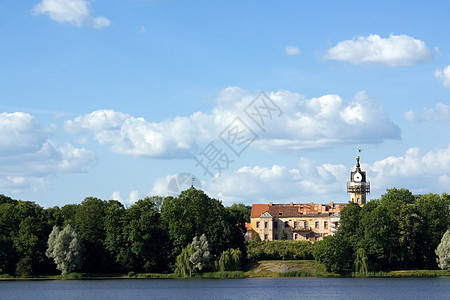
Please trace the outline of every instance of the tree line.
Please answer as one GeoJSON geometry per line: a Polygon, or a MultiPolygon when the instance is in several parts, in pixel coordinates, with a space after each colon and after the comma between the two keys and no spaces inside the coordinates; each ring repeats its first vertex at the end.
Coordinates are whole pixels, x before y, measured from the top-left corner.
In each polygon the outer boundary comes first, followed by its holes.
{"type": "Polygon", "coordinates": [[[241,270],[245,262],[264,259],[314,259],[325,264],[328,271],[338,272],[352,270],[363,273],[371,271],[399,269],[423,269],[450,268],[450,204],[450,195],[429,194],[416,196],[406,189],[390,189],[379,199],[371,200],[363,207],[351,202],[341,212],[341,225],[336,235],[327,237],[322,241],[312,243],[305,241],[254,241],[244,242],[245,224],[249,219],[251,207],[239,203],[225,208],[219,200],[211,198],[202,191],[191,188],[183,192],[177,197],[147,197],[126,208],[116,200],[107,201],[92,197],[85,198],[80,204],[70,204],[45,209],[33,202],[16,200],[0,194],[0,273],[21,276],[64,273],[75,271],[87,273],[169,272],[181,276],[191,276],[193,272],[241,270]]]}
{"type": "MultiPolygon", "coordinates": [[[[329,271],[339,272],[345,269],[351,269],[357,272],[365,273],[371,271],[403,269],[436,269],[438,265],[437,249],[445,233],[450,227],[450,194],[430,194],[415,196],[407,189],[398,189],[394,188],[389,190],[379,199],[372,200],[362,207],[355,203],[349,203],[341,212],[340,226],[336,235],[328,237],[315,245],[313,252],[315,259],[325,264],[329,271]]],[[[446,250],[450,254],[450,247],[446,250]]]]}
{"type": "MultiPolygon", "coordinates": [[[[203,239],[207,240],[208,251],[213,265],[220,260],[222,253],[233,251],[245,252],[244,240],[245,224],[249,217],[250,207],[238,203],[225,208],[219,200],[211,198],[202,191],[191,188],[180,193],[179,197],[148,197],[139,201],[128,207],[115,200],[107,201],[92,197],[85,198],[80,204],[68,204],[61,207],[57,206],[45,209],[33,202],[16,200],[0,194],[0,274],[14,274],[18,276],[27,276],[33,274],[55,274],[58,259],[65,240],[68,248],[75,237],[80,246],[72,245],[72,249],[79,247],[83,259],[77,262],[77,271],[88,273],[164,272],[172,272],[176,267],[176,260],[183,250],[204,235],[203,239]],[[63,236],[63,231],[68,227],[72,228],[63,236]]],[[[67,271],[69,266],[64,266],[67,271]]]]}

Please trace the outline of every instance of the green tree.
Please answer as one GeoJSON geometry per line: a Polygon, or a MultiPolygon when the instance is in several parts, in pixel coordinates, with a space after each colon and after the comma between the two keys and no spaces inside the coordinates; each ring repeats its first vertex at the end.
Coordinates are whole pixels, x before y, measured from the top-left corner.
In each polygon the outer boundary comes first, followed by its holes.
{"type": "Polygon", "coordinates": [[[221,253],[219,260],[217,269],[220,271],[234,271],[241,270],[241,264],[242,254],[240,250],[241,249],[229,249],[221,253]]]}
{"type": "Polygon", "coordinates": [[[335,235],[326,237],[321,241],[317,242],[313,250],[313,254],[315,259],[320,262],[324,264],[328,272],[340,272],[345,269],[349,267],[349,258],[353,257],[351,254],[351,249],[347,241],[341,236],[335,235]]]}
{"type": "Polygon", "coordinates": [[[213,199],[200,190],[191,188],[180,193],[179,197],[175,198],[169,197],[165,198],[161,211],[161,216],[165,226],[168,230],[173,247],[172,256],[176,257],[188,243],[192,241],[194,237],[204,234],[208,237],[212,255],[218,255],[222,252],[230,248],[244,248],[244,238],[241,230],[219,200],[213,199]]]}
{"type": "Polygon", "coordinates": [[[409,190],[405,189],[398,189],[394,188],[387,191],[380,200],[371,200],[361,211],[360,218],[361,216],[360,225],[363,230],[363,234],[354,251],[360,247],[364,248],[370,260],[374,265],[378,269],[405,268],[413,266],[416,260],[415,255],[416,243],[418,236],[418,228],[420,221],[414,209],[414,204],[415,198],[409,190]]]}
{"type": "Polygon", "coordinates": [[[441,241],[437,248],[435,252],[437,256],[437,262],[439,267],[444,270],[450,270],[450,230],[447,230],[442,237],[441,241]]]}
{"type": "Polygon", "coordinates": [[[125,228],[125,236],[134,258],[134,262],[133,269],[140,270],[147,272],[154,271],[161,271],[165,269],[167,265],[167,255],[169,242],[169,238],[167,233],[161,225],[161,217],[157,203],[155,203],[154,198],[149,197],[138,201],[126,211],[128,225],[125,228]]]}
{"type": "Polygon", "coordinates": [[[200,238],[194,237],[192,244],[192,250],[193,252],[189,260],[192,265],[192,269],[195,273],[195,271],[201,271],[207,267],[210,260],[212,256],[210,252],[210,247],[205,234],[202,234],[200,238]]]}
{"type": "Polygon", "coordinates": [[[450,196],[444,193],[442,196],[430,193],[417,198],[414,205],[414,209],[420,219],[417,229],[416,249],[415,249],[417,260],[417,267],[424,268],[436,268],[436,263],[435,250],[439,244],[443,235],[450,226],[450,196]]]}
{"type": "Polygon", "coordinates": [[[362,239],[361,217],[361,208],[358,204],[354,202],[350,202],[346,207],[344,207],[340,213],[340,224],[339,229],[337,234],[342,235],[344,239],[346,239],[352,248],[356,250],[358,243],[362,239]]]}
{"type": "Polygon", "coordinates": [[[192,245],[188,244],[176,258],[175,267],[175,275],[181,277],[191,277],[193,271],[190,259],[193,253],[192,245]]]}
{"type": "Polygon", "coordinates": [[[46,246],[45,242],[50,231],[50,228],[46,221],[44,209],[40,206],[30,201],[17,201],[13,211],[12,220],[13,224],[11,229],[10,234],[18,260],[16,264],[16,274],[24,276],[45,270],[45,266],[44,262],[46,261],[45,254],[46,246]]]}
{"type": "Polygon", "coordinates": [[[362,274],[368,273],[369,269],[369,263],[366,252],[365,251],[363,248],[358,248],[356,252],[356,257],[354,263],[354,268],[355,272],[360,273],[364,273],[362,274]]]}
{"type": "Polygon", "coordinates": [[[230,217],[231,221],[232,222],[238,226],[242,233],[242,234],[246,234],[246,229],[245,224],[250,222],[250,220],[251,206],[247,206],[241,203],[234,203],[230,206],[225,208],[227,211],[230,217]]]}
{"type": "Polygon", "coordinates": [[[56,268],[62,272],[63,276],[81,266],[82,260],[83,247],[81,243],[78,235],[73,228],[69,224],[61,231],[59,227],[55,226],[49,236],[48,241],[48,247],[46,254],[48,257],[53,259],[56,265],[56,268]]]}
{"type": "Polygon", "coordinates": [[[15,212],[15,208],[18,201],[8,201],[10,198],[2,196],[0,199],[3,203],[0,204],[0,273],[5,273],[14,274],[19,258],[19,254],[14,246],[14,242],[13,238],[18,229],[17,226],[20,221],[16,219],[15,212]]]}
{"type": "Polygon", "coordinates": [[[122,272],[127,272],[133,269],[133,266],[135,262],[132,253],[130,245],[131,244],[126,233],[126,229],[130,221],[127,217],[125,208],[119,201],[111,200],[107,202],[105,210],[104,224],[105,228],[105,236],[104,245],[105,249],[114,262],[115,264],[114,270],[115,269],[122,272]]]}
{"type": "Polygon", "coordinates": [[[85,247],[85,257],[82,270],[86,272],[103,272],[108,271],[107,269],[111,260],[103,245],[106,235],[104,222],[106,202],[100,199],[92,197],[86,197],[83,201],[77,208],[74,217],[74,222],[73,226],[79,235],[81,240],[85,247]]]}

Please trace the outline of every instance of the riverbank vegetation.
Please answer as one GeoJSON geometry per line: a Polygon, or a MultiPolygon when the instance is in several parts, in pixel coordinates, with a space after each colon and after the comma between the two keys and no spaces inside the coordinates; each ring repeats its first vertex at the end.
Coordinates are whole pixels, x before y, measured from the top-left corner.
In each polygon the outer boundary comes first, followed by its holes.
{"type": "Polygon", "coordinates": [[[433,194],[414,196],[406,189],[391,189],[379,199],[371,200],[362,208],[352,202],[341,213],[341,226],[337,234],[315,243],[304,241],[244,241],[245,223],[249,221],[250,207],[238,203],[225,208],[219,200],[211,198],[202,191],[191,188],[183,192],[177,197],[148,197],[126,207],[116,200],[105,201],[97,198],[89,197],[79,204],[68,204],[62,207],[43,208],[33,202],[16,200],[0,194],[0,279],[25,278],[69,279],[100,278],[231,278],[254,277],[334,277],[338,276],[369,277],[419,277],[450,276],[449,271],[438,270],[437,252],[440,260],[439,266],[448,266],[448,241],[441,238],[450,226],[450,196],[433,194]],[[72,261],[64,261],[65,255],[71,256],[72,261]],[[435,252],[441,242],[440,251],[435,252]]]}
{"type": "Polygon", "coordinates": [[[325,265],[328,271],[339,272],[350,269],[362,273],[396,270],[419,269],[438,269],[436,250],[444,234],[450,227],[450,196],[446,194],[431,194],[416,196],[406,189],[390,189],[380,199],[372,200],[362,207],[352,202],[341,211],[341,225],[336,235],[324,238],[321,242],[316,243],[313,252],[314,257],[325,265]]]}

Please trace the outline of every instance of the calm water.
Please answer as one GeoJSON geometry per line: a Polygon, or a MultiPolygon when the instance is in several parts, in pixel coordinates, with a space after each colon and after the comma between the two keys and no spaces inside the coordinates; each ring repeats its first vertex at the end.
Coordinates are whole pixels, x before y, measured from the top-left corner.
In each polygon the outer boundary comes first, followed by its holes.
{"type": "Polygon", "coordinates": [[[328,299],[450,299],[450,278],[416,279],[390,279],[295,278],[268,278],[266,279],[195,280],[138,280],[134,279],[112,280],[20,281],[0,281],[0,299],[6,299],[328,299]]]}

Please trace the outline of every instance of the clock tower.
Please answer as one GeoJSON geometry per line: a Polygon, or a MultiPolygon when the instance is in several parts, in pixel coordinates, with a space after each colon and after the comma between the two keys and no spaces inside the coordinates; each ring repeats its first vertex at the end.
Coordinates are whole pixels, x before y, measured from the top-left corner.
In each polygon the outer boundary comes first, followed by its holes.
{"type": "Polygon", "coordinates": [[[351,171],[350,180],[347,184],[347,192],[350,194],[351,202],[354,202],[362,206],[366,204],[366,194],[370,192],[370,182],[366,181],[366,171],[362,171],[360,165],[360,161],[359,163],[360,158],[358,155],[356,158],[356,167],[354,171],[351,171]]]}

